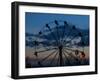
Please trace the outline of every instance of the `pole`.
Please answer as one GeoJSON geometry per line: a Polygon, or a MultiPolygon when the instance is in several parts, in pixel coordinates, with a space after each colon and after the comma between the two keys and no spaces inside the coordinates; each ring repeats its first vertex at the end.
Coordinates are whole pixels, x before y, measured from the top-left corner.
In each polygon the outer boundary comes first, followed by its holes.
{"type": "Polygon", "coordinates": [[[60,61],[60,65],[61,67],[63,63],[62,52],[62,46],[59,46],[59,53],[60,61]]]}

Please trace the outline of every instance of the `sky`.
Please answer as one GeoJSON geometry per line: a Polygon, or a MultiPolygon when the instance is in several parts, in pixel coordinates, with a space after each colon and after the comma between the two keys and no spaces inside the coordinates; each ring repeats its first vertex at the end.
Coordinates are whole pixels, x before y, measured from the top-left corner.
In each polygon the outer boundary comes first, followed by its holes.
{"type": "Polygon", "coordinates": [[[62,20],[72,23],[72,24],[77,26],[78,27],[82,29],[89,29],[89,15],[79,15],[65,14],[58,14],[54,13],[56,14],[52,13],[54,14],[50,13],[38,13],[30,12],[26,12],[25,15],[25,31],[29,33],[36,33],[40,30],[41,30],[42,27],[46,25],[44,24],[46,24],[55,20],[62,20]]]}

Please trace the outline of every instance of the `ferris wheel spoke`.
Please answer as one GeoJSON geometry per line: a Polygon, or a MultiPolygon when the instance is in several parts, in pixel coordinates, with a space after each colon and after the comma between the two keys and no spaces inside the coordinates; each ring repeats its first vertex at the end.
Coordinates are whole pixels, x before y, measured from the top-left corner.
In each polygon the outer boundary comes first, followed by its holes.
{"type": "Polygon", "coordinates": [[[68,52],[64,49],[64,52],[68,54],[66,55],[68,55],[72,58],[76,59],[76,58],[73,54],[68,52]]]}
{"type": "MultiPolygon", "coordinates": [[[[61,41],[64,43],[70,34],[69,32],[67,36],[65,36],[65,38],[61,41]]],[[[71,31],[70,30],[70,32],[71,32],[71,31]]]]}
{"type": "MultiPolygon", "coordinates": [[[[45,35],[41,30],[39,33],[40,38],[45,39],[46,39],[46,41],[50,40],[47,38],[50,38],[46,36],[48,35],[45,35]]],[[[46,42],[46,44],[53,45],[49,42],[46,42]]],[[[43,45],[45,43],[41,42],[39,43],[43,45]]]]}
{"type": "MultiPolygon", "coordinates": [[[[76,39],[74,38],[71,40],[69,40],[64,43],[64,47],[70,47],[74,46],[78,47],[78,45],[81,41],[81,38],[79,42],[76,42],[72,43],[72,41],[76,39]],[[66,46],[66,44],[67,44],[67,45],[66,46]]],[[[83,44],[82,43],[82,45],[83,45],[83,44]]]]}
{"type": "Polygon", "coordinates": [[[69,64],[70,62],[69,58],[67,57],[64,51],[63,50],[63,54],[65,57],[65,64],[69,64]]]}
{"type": "Polygon", "coordinates": [[[48,40],[48,39],[47,35],[43,34],[41,30],[39,33],[38,33],[40,38],[48,40]]]}
{"type": "Polygon", "coordinates": [[[62,42],[65,36],[65,25],[63,31],[61,40],[62,42]]]}
{"type": "Polygon", "coordinates": [[[70,39],[70,41],[74,39],[74,37],[78,36],[82,36],[80,32],[78,31],[80,30],[77,30],[76,26],[72,26],[72,27],[65,38],[63,42],[66,41],[67,38],[69,37],[73,30],[77,32],[79,33],[77,35],[75,32],[73,38],[70,39]]]}
{"type": "Polygon", "coordinates": [[[56,27],[57,33],[57,38],[59,39],[57,39],[60,44],[60,36],[57,25],[56,27]]]}
{"type": "Polygon", "coordinates": [[[67,37],[66,35],[62,42],[63,42],[67,39],[68,35],[69,37],[73,29],[70,29],[67,35],[67,37]]]}
{"type": "Polygon", "coordinates": [[[49,38],[45,35],[43,35],[43,40],[44,38],[47,39],[49,38]]]}
{"type": "Polygon", "coordinates": [[[50,27],[49,27],[47,23],[46,26],[49,30],[50,33],[51,31],[52,36],[55,40],[58,46],[59,43],[58,40],[57,40],[55,35],[52,31],[50,27]]]}
{"type": "Polygon", "coordinates": [[[55,53],[56,53],[56,50],[54,51],[44,58],[39,62],[42,62],[46,60],[55,53]]]}
{"type": "Polygon", "coordinates": [[[51,49],[55,48],[56,50],[56,47],[46,46],[42,45],[41,49],[42,48],[47,49],[51,49]]]}
{"type": "Polygon", "coordinates": [[[59,67],[59,56],[58,54],[57,60],[57,64],[59,67]]]}
{"type": "Polygon", "coordinates": [[[58,42],[60,42],[60,38],[59,29],[58,28],[59,24],[57,20],[55,20],[56,28],[55,26],[57,33],[58,42]]]}
{"type": "MultiPolygon", "coordinates": [[[[48,49],[46,46],[42,45],[42,49],[43,47],[45,50],[49,50],[48,49]]],[[[51,49],[50,47],[49,49],[51,49]]]]}
{"type": "MultiPolygon", "coordinates": [[[[64,47],[64,49],[74,52],[76,51],[76,49],[68,48],[69,47],[64,47]]],[[[78,50],[78,52],[83,52],[80,50],[78,50]]]]}
{"type": "Polygon", "coordinates": [[[39,51],[36,52],[39,53],[40,53],[53,50],[57,49],[59,48],[50,48],[52,49],[47,49],[39,51]]]}
{"type": "Polygon", "coordinates": [[[48,46],[42,44],[42,47],[39,48],[44,48],[45,50],[52,49],[54,49],[52,47],[48,46]]]}
{"type": "Polygon", "coordinates": [[[76,37],[81,36],[79,34],[81,33],[79,33],[75,35],[70,39],[71,40],[65,41],[64,45],[68,44],[66,43],[70,43],[74,40],[75,40],[76,37]]]}
{"type": "Polygon", "coordinates": [[[78,57],[74,56],[72,53],[68,53],[65,49],[65,52],[72,58],[73,58],[74,61],[77,62],[79,61],[78,57]]]}
{"type": "Polygon", "coordinates": [[[50,63],[51,66],[54,61],[58,53],[58,50],[52,59],[50,63]]]}
{"type": "Polygon", "coordinates": [[[63,31],[62,36],[61,42],[64,38],[65,36],[65,30],[66,26],[68,26],[67,22],[65,20],[64,22],[64,29],[61,31],[63,31]]]}
{"type": "MultiPolygon", "coordinates": [[[[70,42],[75,39],[78,35],[79,34],[75,34],[69,41],[66,42],[70,42]]],[[[66,39],[69,37],[67,35],[67,38],[66,39]]],[[[66,41],[67,40],[65,40],[65,41],[66,41]]]]}

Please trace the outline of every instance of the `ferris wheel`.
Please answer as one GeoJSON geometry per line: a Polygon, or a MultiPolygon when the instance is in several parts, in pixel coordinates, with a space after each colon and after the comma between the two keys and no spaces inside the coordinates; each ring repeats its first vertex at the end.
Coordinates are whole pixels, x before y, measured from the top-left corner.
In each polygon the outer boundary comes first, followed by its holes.
{"type": "Polygon", "coordinates": [[[66,21],[59,20],[55,20],[52,22],[46,23],[43,27],[38,33],[37,31],[37,36],[35,40],[33,41],[34,45],[33,50],[34,48],[33,53],[33,55],[36,60],[35,59],[37,66],[44,67],[61,66],[65,66],[78,65],[82,64],[82,62],[81,58],[85,58],[84,46],[84,42],[83,40],[84,36],[82,32],[81,32],[79,28],[78,28],[74,25],[66,21]]]}

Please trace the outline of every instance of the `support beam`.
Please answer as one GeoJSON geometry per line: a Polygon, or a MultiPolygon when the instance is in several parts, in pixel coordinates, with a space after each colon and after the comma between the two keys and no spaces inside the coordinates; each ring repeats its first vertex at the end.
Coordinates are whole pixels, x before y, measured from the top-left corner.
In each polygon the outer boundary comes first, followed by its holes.
{"type": "Polygon", "coordinates": [[[59,56],[60,66],[64,65],[63,64],[62,52],[62,46],[63,45],[59,46],[59,56]]]}

